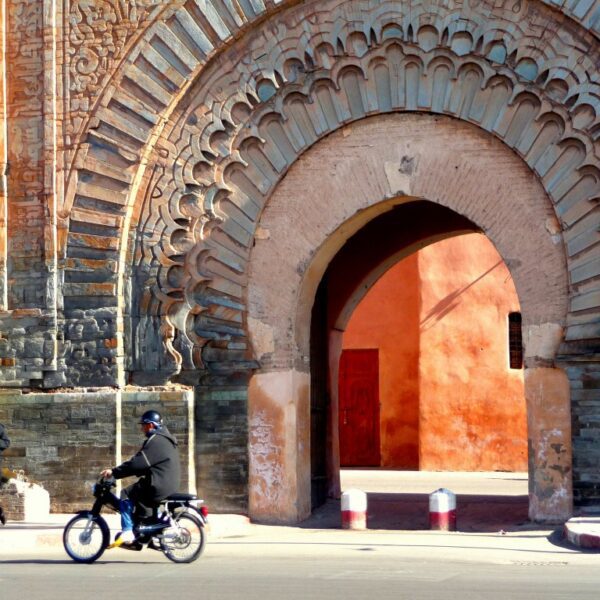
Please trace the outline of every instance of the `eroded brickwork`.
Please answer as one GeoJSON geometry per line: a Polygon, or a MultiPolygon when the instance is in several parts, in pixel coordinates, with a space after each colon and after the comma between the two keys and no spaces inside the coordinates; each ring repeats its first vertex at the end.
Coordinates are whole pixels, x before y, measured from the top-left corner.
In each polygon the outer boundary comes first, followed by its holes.
{"type": "Polygon", "coordinates": [[[584,360],[576,362],[572,362],[568,365],[567,372],[571,385],[572,425],[573,435],[573,469],[575,485],[574,490],[576,505],[597,505],[600,497],[600,474],[598,468],[598,441],[600,434],[600,421],[599,417],[600,403],[600,370],[597,364],[584,360]]]}
{"type": "Polygon", "coordinates": [[[6,424],[12,444],[3,454],[4,466],[17,471],[22,470],[30,481],[40,483],[50,494],[52,511],[57,512],[70,512],[87,508],[91,505],[90,485],[98,478],[101,470],[119,463],[139,448],[143,440],[138,423],[140,414],[149,408],[159,410],[164,414],[166,422],[181,443],[182,475],[182,492],[192,487],[190,462],[193,458],[189,451],[191,430],[190,419],[193,409],[193,395],[191,391],[177,390],[116,391],[110,389],[99,391],[81,389],[80,391],[48,394],[11,392],[0,393],[0,422],[6,424]]]}
{"type": "Polygon", "coordinates": [[[43,522],[47,521],[50,510],[50,500],[48,492],[40,486],[23,480],[11,478],[0,488],[0,504],[8,521],[16,521],[43,522]]]}
{"type": "Polygon", "coordinates": [[[247,484],[248,480],[248,427],[247,388],[239,386],[214,387],[197,387],[195,404],[196,440],[196,464],[197,486],[210,505],[221,511],[248,512],[247,484]]]}

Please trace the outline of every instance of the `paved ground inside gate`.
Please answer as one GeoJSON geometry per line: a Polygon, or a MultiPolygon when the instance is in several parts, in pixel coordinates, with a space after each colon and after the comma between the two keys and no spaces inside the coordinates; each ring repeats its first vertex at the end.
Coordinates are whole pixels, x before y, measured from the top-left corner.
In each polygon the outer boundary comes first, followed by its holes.
{"type": "MultiPolygon", "coordinates": [[[[540,528],[528,520],[528,473],[482,472],[474,473],[452,472],[402,471],[375,469],[343,469],[341,473],[342,491],[354,488],[367,492],[367,524],[369,529],[406,530],[419,530],[428,529],[429,495],[440,488],[448,489],[456,495],[457,507],[457,530],[465,532],[482,532],[517,531],[540,528]]],[[[307,528],[338,528],[340,524],[340,500],[330,500],[301,525],[307,528]]]]}

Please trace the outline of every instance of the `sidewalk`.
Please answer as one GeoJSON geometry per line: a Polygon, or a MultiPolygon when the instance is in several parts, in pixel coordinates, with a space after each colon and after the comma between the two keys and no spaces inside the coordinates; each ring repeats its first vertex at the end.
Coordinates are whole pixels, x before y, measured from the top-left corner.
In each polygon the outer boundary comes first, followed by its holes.
{"type": "MultiPolygon", "coordinates": [[[[62,549],[62,535],[64,527],[73,516],[72,514],[50,514],[46,522],[15,522],[7,521],[5,526],[0,526],[0,554],[15,553],[32,553],[47,550],[62,549]]],[[[210,539],[216,539],[247,534],[251,526],[248,518],[242,515],[229,514],[225,515],[209,515],[209,521],[208,534],[210,539]]],[[[103,514],[111,530],[112,536],[120,530],[120,519],[118,514],[103,514]]]]}
{"type": "MultiPolygon", "coordinates": [[[[550,540],[572,550],[589,550],[600,549],[600,513],[592,513],[574,517],[562,526],[540,525],[528,521],[527,474],[505,473],[454,473],[400,472],[376,470],[343,470],[342,475],[342,489],[359,488],[368,493],[368,532],[351,532],[352,535],[389,537],[395,533],[405,536],[428,538],[442,533],[429,530],[428,520],[429,494],[440,487],[452,488],[457,498],[457,533],[449,535],[456,538],[465,535],[502,539],[512,538],[514,543],[535,537],[541,540],[550,540]]],[[[299,538],[310,532],[323,539],[350,534],[341,530],[340,500],[330,500],[297,526],[285,527],[264,526],[251,523],[246,516],[231,514],[209,514],[208,541],[255,536],[275,536],[281,538],[299,538]]],[[[4,527],[0,526],[0,554],[15,553],[31,553],[62,549],[62,531],[72,514],[52,514],[43,522],[8,522],[4,527]]],[[[118,514],[107,513],[105,517],[113,534],[120,530],[118,514]]]]}
{"type": "MultiPolygon", "coordinates": [[[[297,526],[269,526],[252,524],[246,516],[233,514],[209,514],[208,540],[212,541],[257,536],[261,537],[268,536],[273,539],[294,538],[310,532],[317,533],[322,537],[334,537],[340,534],[370,536],[388,536],[395,533],[415,537],[428,537],[432,535],[475,536],[484,534],[488,537],[492,536],[525,540],[529,537],[541,537],[570,549],[593,550],[600,549],[600,517],[585,516],[572,518],[561,528],[524,522],[504,521],[504,528],[496,528],[482,522],[478,515],[480,510],[459,516],[457,532],[450,534],[432,531],[426,527],[418,528],[413,527],[400,529],[395,522],[414,516],[414,512],[395,515],[395,521],[385,516],[388,506],[381,512],[382,503],[376,500],[370,502],[376,514],[369,512],[369,530],[361,532],[343,532],[340,526],[340,502],[332,500],[318,510],[308,519],[297,526]],[[385,529],[386,519],[391,526],[385,529]]],[[[23,553],[31,554],[62,550],[62,531],[72,514],[51,514],[45,522],[8,522],[4,527],[0,527],[0,555],[23,553]]],[[[120,530],[118,515],[104,514],[113,535],[120,530]]],[[[416,524],[427,519],[418,517],[416,524]]],[[[488,505],[488,510],[494,510],[493,506],[488,505]]]]}

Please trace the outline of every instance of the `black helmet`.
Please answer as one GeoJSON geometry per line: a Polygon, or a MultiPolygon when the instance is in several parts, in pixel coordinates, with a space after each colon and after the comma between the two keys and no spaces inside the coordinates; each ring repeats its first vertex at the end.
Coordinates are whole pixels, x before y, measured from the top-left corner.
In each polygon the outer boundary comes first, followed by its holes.
{"type": "Polygon", "coordinates": [[[158,427],[162,427],[162,417],[157,411],[153,410],[149,410],[144,412],[140,419],[140,424],[146,424],[151,423],[158,427]]]}

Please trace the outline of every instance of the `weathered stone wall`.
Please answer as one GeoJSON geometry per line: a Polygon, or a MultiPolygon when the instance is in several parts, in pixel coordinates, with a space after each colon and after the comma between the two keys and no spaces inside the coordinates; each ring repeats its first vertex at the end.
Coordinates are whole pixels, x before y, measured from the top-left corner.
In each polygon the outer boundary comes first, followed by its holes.
{"type": "MultiPolygon", "coordinates": [[[[3,4],[2,98],[0,166],[0,354],[0,386],[37,389],[96,386],[157,385],[173,381],[235,392],[256,366],[247,343],[246,306],[248,263],[263,208],[291,166],[317,141],[368,116],[407,111],[443,114],[475,125],[513,150],[544,185],[556,217],[546,224],[565,249],[565,270],[570,280],[564,351],[597,358],[600,323],[597,193],[600,177],[597,149],[600,35],[600,0],[485,0],[471,3],[410,0],[367,3],[357,0],[258,0],[254,2],[130,0],[83,1],[9,0],[3,4]]],[[[245,425],[236,424],[236,454],[240,459],[239,476],[244,477],[245,425]]],[[[209,404],[215,427],[203,431],[213,457],[221,409],[209,404]]],[[[289,217],[285,236],[304,235],[289,217]]],[[[500,226],[506,217],[501,206],[489,206],[500,226]]],[[[244,402],[232,402],[244,419],[244,402]]],[[[207,480],[218,481],[217,467],[207,480]]],[[[316,210],[335,210],[332,202],[316,210]]]]}
{"type": "Polygon", "coordinates": [[[600,458],[598,450],[600,442],[600,370],[596,364],[583,360],[578,362],[569,362],[566,369],[571,385],[571,396],[573,452],[574,501],[578,506],[598,505],[600,497],[600,458]]]}
{"type": "MultiPolygon", "coordinates": [[[[52,314],[45,314],[39,309],[17,309],[19,310],[0,312],[0,374],[2,386],[15,388],[42,387],[45,378],[56,369],[55,358],[56,333],[55,320],[52,314]]],[[[54,388],[61,384],[53,376],[54,388]]]]}
{"type": "Polygon", "coordinates": [[[139,448],[143,440],[138,423],[140,413],[150,408],[161,411],[181,443],[182,475],[182,491],[195,488],[190,461],[194,455],[189,452],[191,425],[189,417],[193,410],[193,393],[189,390],[90,390],[83,389],[76,392],[51,393],[0,392],[0,422],[6,424],[12,445],[3,453],[4,465],[15,470],[23,470],[30,481],[40,484],[50,493],[52,512],[69,512],[90,507],[92,500],[90,486],[98,477],[102,468],[114,466],[139,448]]]}
{"type": "Polygon", "coordinates": [[[102,468],[113,464],[116,451],[116,396],[115,391],[87,392],[83,390],[78,393],[50,394],[25,394],[17,392],[5,392],[0,395],[0,421],[6,424],[12,445],[3,454],[5,466],[18,470],[23,470],[30,480],[41,484],[50,494],[53,510],[59,512],[85,508],[90,502],[90,486],[102,468]]]}
{"type": "Polygon", "coordinates": [[[226,386],[198,387],[196,391],[195,411],[196,435],[196,470],[198,487],[209,506],[218,507],[220,511],[248,512],[248,424],[247,387],[239,386],[226,386]]]}

